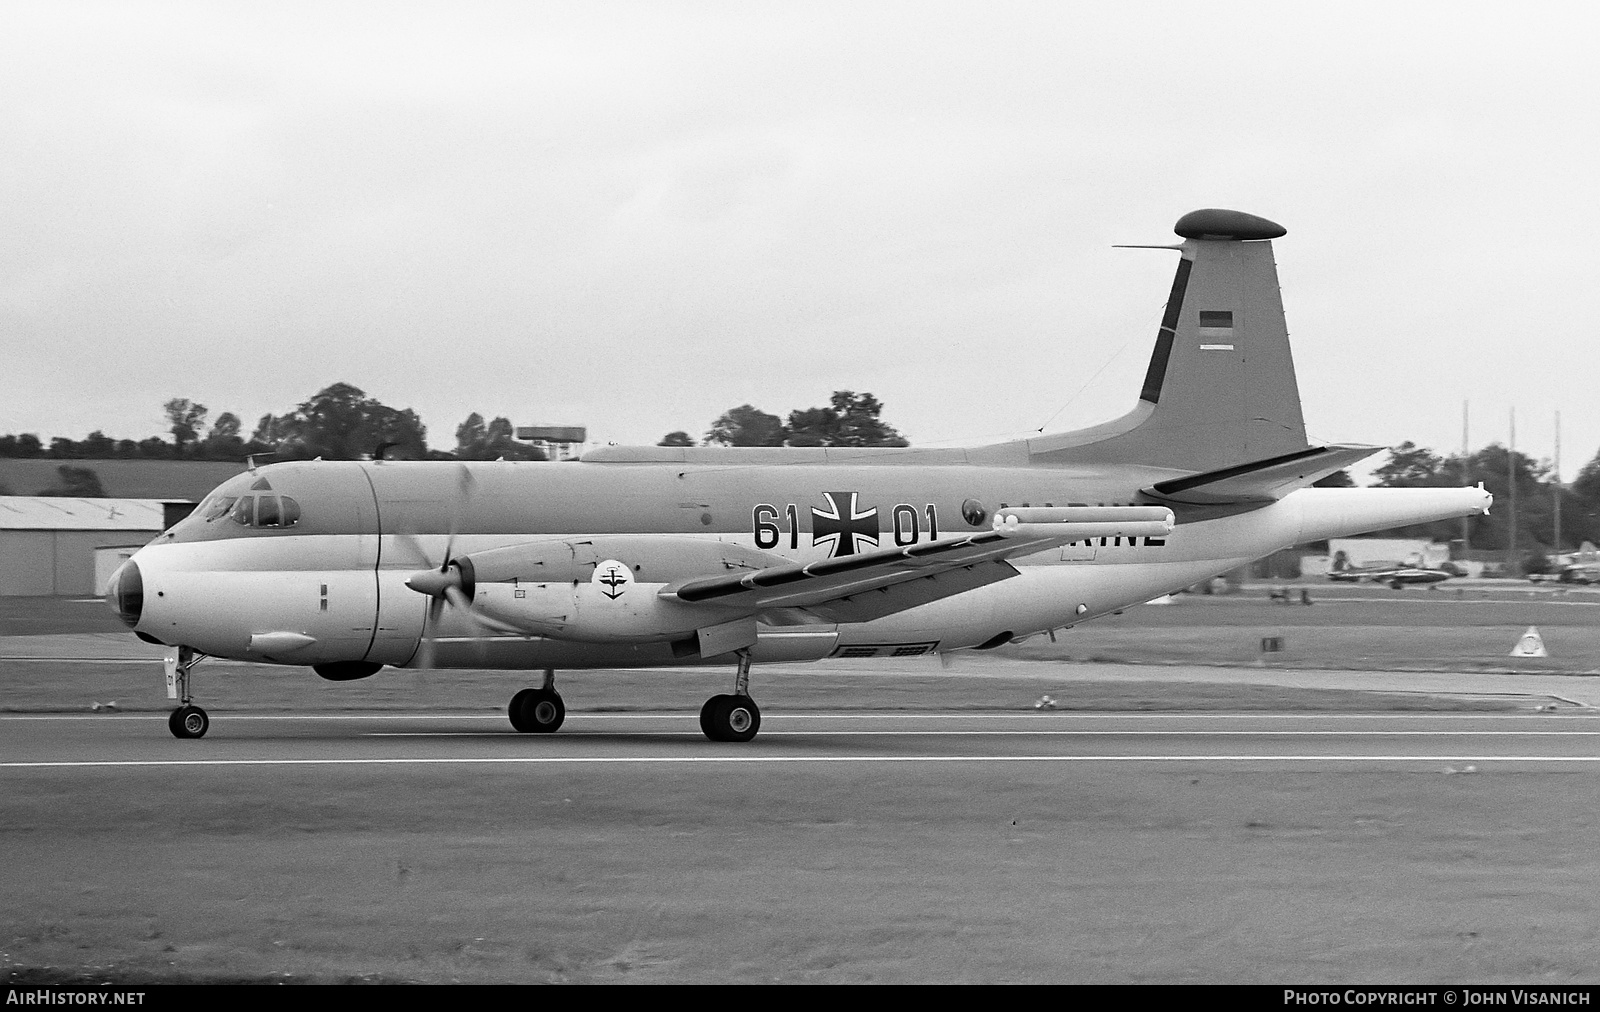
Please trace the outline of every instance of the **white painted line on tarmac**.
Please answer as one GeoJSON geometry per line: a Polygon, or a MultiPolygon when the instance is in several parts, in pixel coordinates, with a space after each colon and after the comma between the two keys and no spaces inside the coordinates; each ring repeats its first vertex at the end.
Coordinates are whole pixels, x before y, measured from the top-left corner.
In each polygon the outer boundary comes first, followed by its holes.
{"type": "MultiPolygon", "coordinates": [[[[1583,607],[1600,607],[1600,601],[1567,600],[1556,599],[1553,595],[1545,599],[1465,598],[1437,597],[1433,598],[1411,597],[1366,597],[1320,596],[1313,598],[1318,603],[1400,603],[1448,606],[1471,605],[1557,605],[1583,607]]],[[[1503,592],[1531,594],[1536,592],[1520,592],[1508,589],[1503,592]]],[[[1435,591],[1436,595],[1448,592],[1435,591]]]]}
{"type": "MultiPolygon", "coordinates": [[[[1238,736],[1263,737],[1424,737],[1428,736],[1473,737],[1545,736],[1552,737],[1600,737],[1600,731],[1438,730],[1205,730],[1130,730],[1046,729],[1007,730],[960,729],[956,730],[867,730],[765,731],[759,737],[856,737],[889,736],[924,737],[1029,736],[1138,737],[1215,737],[1238,736]]],[[[485,738],[482,732],[449,731],[425,732],[363,732],[361,737],[392,737],[409,738],[452,737],[485,738]]],[[[571,731],[566,737],[613,737],[614,733],[595,731],[571,731]]],[[[660,732],[660,736],[698,735],[698,731],[660,732]]],[[[521,733],[513,730],[502,732],[507,737],[522,737],[521,733]]]]}
{"type": "MultiPolygon", "coordinates": [[[[1600,714],[1563,712],[1549,713],[1488,713],[1415,711],[1403,713],[1259,713],[1103,712],[1097,713],[1055,710],[1042,713],[1023,712],[863,713],[764,713],[764,721],[823,720],[980,720],[1167,721],[1321,720],[1502,721],[1550,722],[1598,719],[1600,714]]],[[[215,718],[226,721],[412,721],[507,720],[505,712],[475,713],[404,712],[400,713],[300,713],[250,714],[210,711],[215,718]]],[[[170,710],[98,713],[0,714],[0,721],[103,721],[111,719],[166,720],[170,710]]],[[[567,711],[567,721],[630,720],[698,720],[696,713],[684,712],[587,713],[567,711]]]]}
{"type": "Polygon", "coordinates": [[[847,763],[865,764],[966,763],[1269,762],[1404,763],[1600,763],[1600,756],[1480,756],[1456,754],[1442,755],[1198,755],[870,756],[753,756],[749,755],[625,757],[424,757],[400,758],[271,759],[37,761],[0,763],[2,769],[237,767],[464,765],[658,765],[735,763],[788,764],[847,763]]]}

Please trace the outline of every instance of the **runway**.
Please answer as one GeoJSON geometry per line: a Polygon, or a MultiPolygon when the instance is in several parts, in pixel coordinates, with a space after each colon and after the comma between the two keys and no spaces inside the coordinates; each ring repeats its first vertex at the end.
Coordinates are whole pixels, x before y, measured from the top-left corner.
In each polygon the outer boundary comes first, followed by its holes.
{"type": "Polygon", "coordinates": [[[0,769],[159,767],[535,765],[677,765],[894,764],[900,767],[958,763],[1153,763],[1207,768],[1316,770],[1361,766],[1407,770],[1445,763],[1521,766],[1600,764],[1600,715],[1582,712],[1494,714],[1301,714],[851,713],[768,713],[757,740],[742,745],[707,742],[692,715],[678,713],[572,714],[555,735],[519,735],[500,714],[215,714],[209,735],[200,741],[173,740],[159,714],[0,715],[0,769]]]}
{"type": "Polygon", "coordinates": [[[206,739],[172,739],[162,714],[0,714],[0,894],[0,966],[36,980],[60,966],[101,980],[708,981],[1255,981],[1596,979],[1600,971],[1590,898],[1600,884],[1594,841],[1600,718],[1582,712],[1322,714],[770,711],[752,743],[707,742],[691,712],[572,712],[557,735],[517,735],[498,713],[259,713],[215,709],[206,739]]]}

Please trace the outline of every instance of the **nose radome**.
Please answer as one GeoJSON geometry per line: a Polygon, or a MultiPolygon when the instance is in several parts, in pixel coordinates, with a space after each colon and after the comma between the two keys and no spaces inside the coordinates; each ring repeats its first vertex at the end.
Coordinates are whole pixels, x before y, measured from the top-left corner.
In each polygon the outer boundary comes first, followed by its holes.
{"type": "Polygon", "coordinates": [[[108,585],[107,602],[125,624],[132,628],[137,627],[142,614],[143,598],[143,586],[142,575],[138,566],[133,560],[129,558],[113,575],[108,585]]]}

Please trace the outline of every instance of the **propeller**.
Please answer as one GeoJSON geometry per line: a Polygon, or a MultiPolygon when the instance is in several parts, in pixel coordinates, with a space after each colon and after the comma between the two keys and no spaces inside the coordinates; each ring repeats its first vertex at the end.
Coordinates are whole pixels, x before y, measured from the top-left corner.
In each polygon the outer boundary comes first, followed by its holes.
{"type": "Polygon", "coordinates": [[[401,533],[395,535],[396,542],[403,544],[428,568],[413,574],[405,582],[409,588],[430,598],[419,654],[419,668],[433,669],[435,634],[445,606],[451,605],[479,630],[478,649],[481,657],[484,650],[483,638],[495,632],[506,631],[471,610],[473,583],[470,559],[456,559],[454,553],[456,540],[461,530],[468,503],[476,489],[476,480],[464,464],[458,464],[457,492],[450,506],[449,529],[442,560],[436,571],[425,548],[415,534],[401,533]]]}

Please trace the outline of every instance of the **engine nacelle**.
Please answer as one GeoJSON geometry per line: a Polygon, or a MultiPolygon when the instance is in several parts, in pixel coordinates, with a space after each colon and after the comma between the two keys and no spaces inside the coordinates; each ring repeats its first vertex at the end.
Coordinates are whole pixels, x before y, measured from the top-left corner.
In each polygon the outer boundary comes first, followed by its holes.
{"type": "Polygon", "coordinates": [[[480,579],[475,585],[471,608],[488,618],[535,635],[587,642],[659,642],[681,639],[721,619],[709,617],[706,608],[660,598],[659,593],[666,583],[638,583],[628,565],[609,559],[596,566],[589,582],[533,583],[485,583],[480,579]]]}

